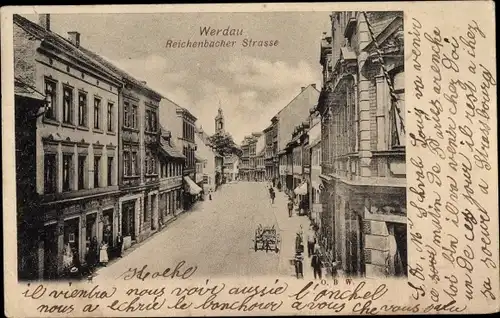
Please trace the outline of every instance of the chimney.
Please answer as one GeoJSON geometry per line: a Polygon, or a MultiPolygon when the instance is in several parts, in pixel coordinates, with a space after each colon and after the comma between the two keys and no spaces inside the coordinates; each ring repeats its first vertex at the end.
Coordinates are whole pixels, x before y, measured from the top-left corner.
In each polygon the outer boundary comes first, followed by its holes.
{"type": "Polygon", "coordinates": [[[40,14],[39,17],[39,24],[40,26],[48,31],[50,31],[50,14],[40,14]]]}
{"type": "Polygon", "coordinates": [[[301,92],[304,91],[305,87],[301,87],[301,92]]]}
{"type": "Polygon", "coordinates": [[[146,81],[142,81],[141,82],[143,85],[147,85],[147,82],[146,81]]]}
{"type": "Polygon", "coordinates": [[[316,84],[314,83],[310,85],[312,86],[312,87],[316,89],[316,84]]]}
{"type": "Polygon", "coordinates": [[[74,46],[79,47],[80,45],[80,33],[75,31],[71,31],[69,32],[68,33],[68,37],[70,41],[74,46]]]}

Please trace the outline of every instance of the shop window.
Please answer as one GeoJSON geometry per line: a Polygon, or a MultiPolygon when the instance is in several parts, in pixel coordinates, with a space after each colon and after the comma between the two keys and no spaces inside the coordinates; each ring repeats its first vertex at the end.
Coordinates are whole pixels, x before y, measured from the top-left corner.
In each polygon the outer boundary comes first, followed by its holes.
{"type": "Polygon", "coordinates": [[[79,92],[78,95],[78,125],[83,127],[87,127],[87,94],[83,92],[79,92]]]}
{"type": "Polygon", "coordinates": [[[44,193],[55,193],[57,185],[56,182],[57,165],[56,164],[56,154],[48,153],[44,155],[44,193]]]}
{"type": "Polygon", "coordinates": [[[50,80],[46,78],[45,81],[45,87],[46,103],[45,116],[47,119],[51,119],[56,120],[57,95],[57,83],[54,81],[50,80]]]}
{"type": "Polygon", "coordinates": [[[70,191],[71,189],[71,175],[72,155],[70,154],[64,154],[63,157],[63,183],[62,187],[63,191],[70,191]]]}
{"type": "Polygon", "coordinates": [[[73,89],[69,87],[65,86],[63,86],[63,122],[68,124],[72,124],[73,122],[73,117],[72,119],[73,113],[73,89]]]}

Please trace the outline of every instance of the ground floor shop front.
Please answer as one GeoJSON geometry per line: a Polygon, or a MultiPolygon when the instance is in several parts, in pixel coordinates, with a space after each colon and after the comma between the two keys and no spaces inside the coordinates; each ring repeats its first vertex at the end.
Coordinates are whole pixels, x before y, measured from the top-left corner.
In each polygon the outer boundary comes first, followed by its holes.
{"type": "Polygon", "coordinates": [[[346,275],[371,277],[392,276],[407,276],[406,210],[406,187],[346,183],[341,180],[333,178],[322,178],[325,189],[321,192],[322,202],[321,225],[319,230],[320,240],[326,259],[327,267],[335,266],[346,275]]]}
{"type": "Polygon", "coordinates": [[[89,257],[91,242],[95,241],[99,247],[105,245],[108,254],[112,254],[117,245],[116,239],[119,232],[118,195],[107,195],[100,198],[84,199],[70,202],[58,202],[42,205],[45,212],[45,219],[38,244],[38,278],[53,279],[67,275],[70,268],[85,266],[89,257]]]}

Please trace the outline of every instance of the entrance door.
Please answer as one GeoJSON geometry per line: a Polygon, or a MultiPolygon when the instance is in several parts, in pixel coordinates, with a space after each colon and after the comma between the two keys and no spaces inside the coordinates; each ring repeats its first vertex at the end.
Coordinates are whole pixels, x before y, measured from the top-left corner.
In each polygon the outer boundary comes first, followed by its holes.
{"type": "Polygon", "coordinates": [[[57,226],[56,224],[52,224],[44,227],[44,279],[52,279],[56,278],[57,274],[57,257],[58,253],[57,246],[57,235],[56,237],[57,226]]]}
{"type": "Polygon", "coordinates": [[[88,214],[86,217],[86,238],[87,246],[91,241],[93,237],[97,237],[97,228],[96,230],[97,224],[96,220],[97,218],[97,213],[91,213],[93,214],[88,214]]]}
{"type": "Polygon", "coordinates": [[[129,201],[123,202],[122,207],[122,236],[125,237],[130,236],[132,240],[135,240],[135,230],[134,232],[135,224],[135,208],[136,200],[133,200],[129,201]]]}
{"type": "Polygon", "coordinates": [[[113,233],[113,209],[108,209],[103,211],[103,239],[108,245],[108,246],[112,247],[114,246],[113,233]]]}

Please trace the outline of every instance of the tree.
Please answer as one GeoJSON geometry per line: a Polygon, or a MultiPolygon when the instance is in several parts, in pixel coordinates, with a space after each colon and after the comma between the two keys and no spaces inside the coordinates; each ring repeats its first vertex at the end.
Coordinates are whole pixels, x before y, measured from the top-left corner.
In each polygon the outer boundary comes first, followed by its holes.
{"type": "Polygon", "coordinates": [[[221,174],[216,173],[216,179],[220,180],[223,175],[224,177],[224,158],[230,156],[234,154],[240,157],[242,154],[242,150],[237,146],[232,137],[229,133],[225,132],[216,132],[215,134],[209,137],[209,141],[211,146],[217,153],[221,155],[221,174]]]}
{"type": "Polygon", "coordinates": [[[218,152],[223,158],[234,154],[241,157],[242,152],[240,148],[236,144],[230,134],[226,132],[219,132],[209,137],[209,141],[214,150],[218,152]]]}

